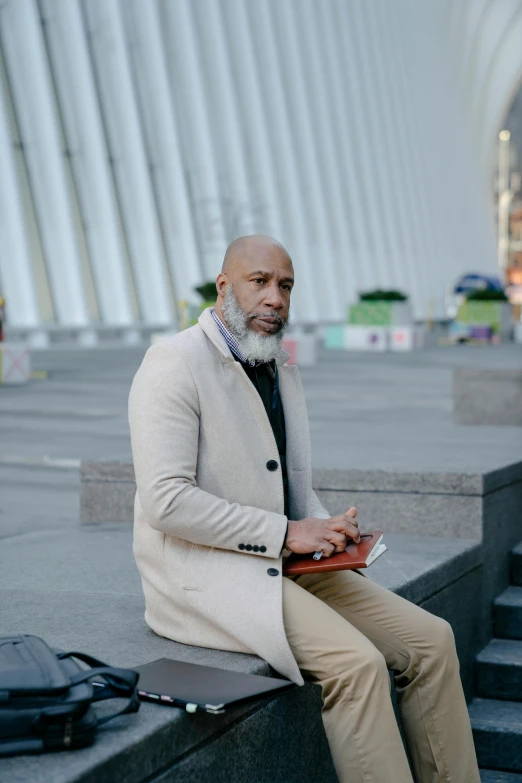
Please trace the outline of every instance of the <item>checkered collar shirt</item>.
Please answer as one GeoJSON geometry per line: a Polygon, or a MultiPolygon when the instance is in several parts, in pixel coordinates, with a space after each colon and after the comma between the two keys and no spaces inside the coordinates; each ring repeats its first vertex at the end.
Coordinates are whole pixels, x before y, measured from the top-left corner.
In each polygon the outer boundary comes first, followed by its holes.
{"type": "Polygon", "coordinates": [[[264,364],[266,363],[254,360],[247,360],[241,352],[237,340],[228,328],[219,317],[212,308],[211,313],[220,331],[232,353],[239,359],[239,361],[253,367],[264,364]]]}

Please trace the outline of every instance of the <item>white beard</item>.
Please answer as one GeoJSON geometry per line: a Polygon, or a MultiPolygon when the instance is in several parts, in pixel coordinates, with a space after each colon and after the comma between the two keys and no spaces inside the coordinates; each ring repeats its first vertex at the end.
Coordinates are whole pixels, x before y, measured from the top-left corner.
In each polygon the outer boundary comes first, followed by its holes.
{"type": "MultiPolygon", "coordinates": [[[[252,315],[245,314],[238,301],[233,290],[232,284],[229,284],[226,290],[222,310],[224,318],[229,329],[236,339],[242,354],[247,361],[270,362],[280,354],[283,335],[288,325],[288,319],[276,334],[263,334],[253,330],[249,325],[252,315]]],[[[268,311],[263,313],[254,313],[258,316],[281,318],[275,311],[268,311]]]]}

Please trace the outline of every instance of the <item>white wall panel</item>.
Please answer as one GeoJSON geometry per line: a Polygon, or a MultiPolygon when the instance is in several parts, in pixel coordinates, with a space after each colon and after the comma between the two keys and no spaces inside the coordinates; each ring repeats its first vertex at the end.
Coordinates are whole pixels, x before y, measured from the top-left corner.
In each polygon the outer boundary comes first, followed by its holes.
{"type": "Polygon", "coordinates": [[[38,326],[39,316],[29,253],[24,230],[22,207],[13,157],[13,149],[9,135],[6,112],[3,97],[0,92],[0,235],[2,242],[0,256],[4,262],[0,263],[1,281],[3,288],[2,295],[9,300],[9,307],[12,312],[12,322],[16,325],[38,326]]]}
{"type": "Polygon", "coordinates": [[[170,93],[158,11],[157,6],[146,0],[122,0],[121,8],[126,27],[129,50],[140,107],[148,161],[154,186],[167,254],[177,300],[196,301],[198,297],[193,287],[201,282],[202,274],[193,223],[187,183],[184,175],[182,155],[180,149],[176,114],[170,93]]]}
{"type": "Polygon", "coordinates": [[[167,275],[158,219],[149,174],[137,104],[123,29],[118,0],[85,0],[83,4],[85,24],[88,34],[117,190],[142,319],[146,323],[169,323],[173,315],[173,307],[167,275]]]}
{"type": "Polygon", "coordinates": [[[71,211],[67,196],[67,189],[56,108],[38,12],[33,0],[10,0],[2,6],[2,45],[22,137],[48,273],[53,288],[55,309],[60,324],[81,325],[87,324],[88,318],[76,238],[74,234],[71,211]]]}
{"type": "Polygon", "coordinates": [[[103,323],[113,325],[130,325],[136,316],[132,309],[128,278],[125,271],[126,255],[120,224],[100,112],[79,5],[68,0],[39,0],[47,38],[68,149],[82,214],[84,228],[95,282],[98,305],[103,323]]]}
{"type": "Polygon", "coordinates": [[[137,320],[167,323],[175,316],[177,299],[194,299],[193,286],[218,274],[227,243],[240,233],[268,232],[283,242],[293,256],[297,278],[292,316],[296,323],[341,320],[358,291],[376,287],[400,287],[410,293],[417,317],[443,316],[444,291],[465,271],[497,272],[492,201],[492,178],[498,132],[522,75],[522,0],[327,0],[3,0],[0,9],[2,54],[23,148],[17,154],[0,111],[0,223],[4,236],[0,278],[9,297],[12,322],[35,327],[43,323],[41,281],[34,273],[33,247],[42,247],[56,321],[88,328],[95,309],[104,323],[132,327],[137,320]],[[23,182],[17,156],[22,155],[30,186],[23,182]],[[37,230],[26,237],[35,213],[37,230]],[[93,311],[91,276],[97,301],[93,311]]]}

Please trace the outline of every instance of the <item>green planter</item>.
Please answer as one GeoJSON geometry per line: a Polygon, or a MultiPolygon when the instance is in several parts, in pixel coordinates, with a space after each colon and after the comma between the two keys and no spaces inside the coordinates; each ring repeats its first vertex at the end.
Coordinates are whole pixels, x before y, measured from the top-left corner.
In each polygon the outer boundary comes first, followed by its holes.
{"type": "Polygon", "coordinates": [[[408,302],[376,300],[378,301],[363,301],[349,306],[347,322],[352,325],[379,326],[401,326],[410,325],[412,321],[411,309],[408,302]]]}
{"type": "Polygon", "coordinates": [[[469,324],[483,324],[491,326],[495,334],[506,337],[510,335],[512,325],[511,312],[511,306],[508,302],[496,301],[472,301],[466,301],[459,306],[456,318],[457,321],[469,324]]]}

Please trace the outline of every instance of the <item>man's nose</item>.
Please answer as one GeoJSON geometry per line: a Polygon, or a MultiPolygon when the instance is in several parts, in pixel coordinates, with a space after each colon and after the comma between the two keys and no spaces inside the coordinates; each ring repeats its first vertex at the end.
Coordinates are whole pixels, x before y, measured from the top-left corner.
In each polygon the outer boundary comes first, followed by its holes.
{"type": "Polygon", "coordinates": [[[278,285],[274,284],[268,288],[265,292],[265,296],[263,302],[267,306],[277,310],[284,308],[284,303],[282,295],[280,289],[278,285]]]}

